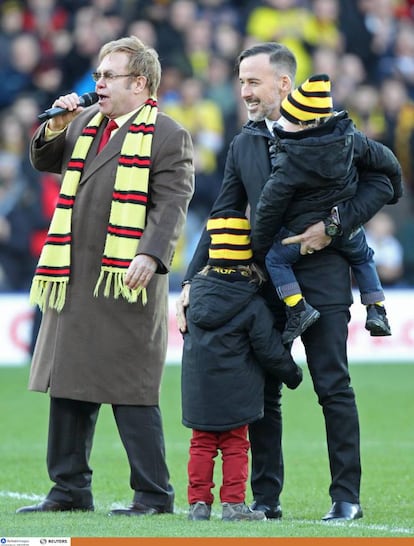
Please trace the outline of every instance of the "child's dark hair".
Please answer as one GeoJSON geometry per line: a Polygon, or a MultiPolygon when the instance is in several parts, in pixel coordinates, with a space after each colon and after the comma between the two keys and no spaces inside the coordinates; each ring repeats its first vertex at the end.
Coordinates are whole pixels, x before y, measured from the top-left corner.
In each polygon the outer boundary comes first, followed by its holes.
{"type": "Polygon", "coordinates": [[[236,271],[246,277],[249,277],[249,282],[261,285],[267,278],[263,270],[255,263],[253,263],[246,265],[240,265],[221,267],[216,266],[207,264],[203,269],[198,272],[202,275],[207,275],[211,270],[215,271],[220,270],[226,270],[230,272],[232,270],[236,271]]]}

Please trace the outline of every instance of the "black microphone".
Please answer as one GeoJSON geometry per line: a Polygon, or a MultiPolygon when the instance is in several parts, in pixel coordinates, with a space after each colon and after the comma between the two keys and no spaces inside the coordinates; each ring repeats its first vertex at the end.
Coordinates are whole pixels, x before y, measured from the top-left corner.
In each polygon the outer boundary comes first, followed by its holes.
{"type": "MultiPolygon", "coordinates": [[[[65,108],[57,107],[53,107],[44,111],[42,114],[38,115],[38,120],[44,121],[65,113],[69,111],[65,108]]],[[[90,106],[98,101],[98,94],[95,92],[89,92],[91,93],[86,93],[79,97],[79,106],[86,107],[90,106]]]]}

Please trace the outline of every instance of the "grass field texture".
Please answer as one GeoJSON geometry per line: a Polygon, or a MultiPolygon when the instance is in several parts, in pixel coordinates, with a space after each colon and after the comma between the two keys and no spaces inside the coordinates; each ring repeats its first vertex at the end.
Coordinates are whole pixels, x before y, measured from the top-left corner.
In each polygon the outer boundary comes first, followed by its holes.
{"type": "MultiPolygon", "coordinates": [[[[8,537],[261,537],[414,537],[413,469],[414,457],[414,365],[400,364],[379,365],[359,364],[350,367],[357,398],[361,425],[363,475],[361,500],[365,518],[351,523],[326,524],[319,520],[330,507],[328,464],[322,415],[307,372],[303,383],[297,391],[285,391],[283,408],[284,418],[284,449],[286,472],[285,486],[281,499],[284,515],[282,521],[248,522],[222,522],[218,493],[220,482],[220,458],[216,464],[216,499],[210,522],[191,522],[187,520],[186,471],[190,431],[180,424],[180,366],[166,366],[162,386],[162,406],[169,468],[176,493],[175,514],[143,518],[107,517],[108,511],[113,508],[128,505],[132,498],[129,482],[128,466],[109,407],[103,405],[98,423],[91,462],[94,472],[93,488],[95,501],[95,513],[14,514],[18,507],[40,501],[50,488],[45,464],[48,415],[48,396],[27,391],[28,367],[0,367],[0,438],[0,537],[8,537]]],[[[249,486],[247,501],[252,501],[249,486]]]]}

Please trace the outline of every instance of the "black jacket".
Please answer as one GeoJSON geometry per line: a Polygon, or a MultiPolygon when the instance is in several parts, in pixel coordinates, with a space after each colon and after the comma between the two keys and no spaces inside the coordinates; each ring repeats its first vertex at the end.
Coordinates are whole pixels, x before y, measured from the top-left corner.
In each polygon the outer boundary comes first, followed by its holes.
{"type": "Polygon", "coordinates": [[[271,176],[265,185],[257,207],[253,245],[257,256],[263,257],[269,249],[275,236],[282,226],[295,233],[301,233],[309,226],[327,217],[333,207],[353,197],[358,189],[358,169],[381,172],[390,179],[394,192],[391,202],[396,202],[402,196],[402,176],[400,164],[390,149],[380,143],[368,138],[356,129],[346,112],[341,112],[319,127],[308,129],[294,133],[276,129],[274,146],[276,150],[271,176]]]}
{"type": "MultiPolygon", "coordinates": [[[[249,121],[231,143],[227,155],[223,182],[221,190],[212,208],[211,214],[225,210],[237,210],[244,212],[249,204],[250,221],[253,227],[253,237],[256,208],[262,189],[270,175],[271,171],[269,152],[269,143],[271,136],[264,121],[258,122],[249,121]]],[[[352,297],[348,262],[335,249],[328,247],[323,250],[302,258],[295,264],[294,269],[305,296],[311,305],[316,306],[343,304],[351,305],[352,297]]],[[[342,225],[345,232],[349,232],[369,219],[394,197],[393,187],[387,177],[379,173],[361,173],[356,194],[353,198],[339,205],[342,225]]],[[[183,279],[190,280],[207,263],[210,238],[208,232],[204,230],[192,260],[183,279]]],[[[277,316],[284,320],[284,310],[271,283],[267,281],[266,286],[268,302],[274,309],[277,316]]]]}
{"type": "Polygon", "coordinates": [[[301,371],[281,342],[280,334],[273,326],[273,318],[262,297],[257,294],[257,285],[244,280],[233,282],[199,274],[193,280],[191,291],[191,301],[187,313],[188,332],[184,336],[182,367],[182,421],[185,426],[200,430],[227,430],[255,421],[263,416],[264,371],[271,373],[285,381],[295,380],[301,371]]]}

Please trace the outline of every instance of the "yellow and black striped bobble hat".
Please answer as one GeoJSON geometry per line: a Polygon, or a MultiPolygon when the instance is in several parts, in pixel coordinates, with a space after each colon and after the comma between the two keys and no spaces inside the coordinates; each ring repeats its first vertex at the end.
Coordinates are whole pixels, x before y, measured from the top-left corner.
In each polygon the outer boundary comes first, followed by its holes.
{"type": "Polygon", "coordinates": [[[251,229],[249,220],[240,211],[228,210],[212,215],[207,222],[207,231],[210,235],[211,239],[208,263],[209,265],[225,267],[239,265],[247,265],[253,262],[253,254],[250,236],[251,229]]]}
{"type": "Polygon", "coordinates": [[[318,74],[310,77],[301,85],[290,93],[282,102],[280,108],[280,112],[282,116],[294,124],[298,124],[302,123],[307,124],[312,122],[317,119],[333,116],[333,102],[331,94],[331,83],[328,75],[324,74],[318,74]]]}

